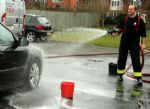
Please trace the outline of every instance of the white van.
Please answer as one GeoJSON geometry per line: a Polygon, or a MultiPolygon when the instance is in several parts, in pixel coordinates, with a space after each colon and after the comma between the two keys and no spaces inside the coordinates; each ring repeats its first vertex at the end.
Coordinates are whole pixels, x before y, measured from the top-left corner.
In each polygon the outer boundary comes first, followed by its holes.
{"type": "Polygon", "coordinates": [[[26,11],[25,5],[25,1],[23,0],[0,0],[0,9],[1,7],[0,12],[0,21],[4,24],[11,29],[13,28],[11,28],[15,23],[16,25],[16,21],[17,19],[17,23],[22,24],[23,20],[23,16],[25,15],[26,11]]]}

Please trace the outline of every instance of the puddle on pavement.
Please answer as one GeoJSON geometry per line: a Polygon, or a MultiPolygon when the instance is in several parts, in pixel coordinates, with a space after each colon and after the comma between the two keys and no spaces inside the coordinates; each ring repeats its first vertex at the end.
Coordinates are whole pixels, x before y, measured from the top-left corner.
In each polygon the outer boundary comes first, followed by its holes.
{"type": "Polygon", "coordinates": [[[87,61],[94,62],[105,62],[103,60],[95,59],[90,59],[87,61]]]}
{"type": "Polygon", "coordinates": [[[60,109],[76,109],[74,108],[73,107],[73,100],[62,98],[61,101],[60,105],[60,109]]]}
{"type": "MultiPolygon", "coordinates": [[[[76,82],[78,85],[75,94],[75,99],[72,101],[66,101],[66,99],[61,99],[58,91],[57,95],[58,94],[56,98],[52,98],[51,96],[47,96],[47,94],[53,91],[49,89],[50,85],[50,83],[55,82],[60,82],[57,84],[53,84],[51,85],[56,85],[56,87],[60,87],[57,85],[61,82],[56,78],[52,78],[55,80],[47,82],[47,80],[45,80],[48,84],[48,88],[39,87],[34,91],[32,91],[28,93],[19,94],[15,94],[10,96],[9,95],[3,96],[0,102],[0,104],[1,102],[3,107],[1,108],[0,109],[98,109],[95,107],[97,107],[105,109],[149,109],[150,107],[150,92],[149,83],[148,85],[144,84],[144,87],[140,90],[135,90],[133,86],[134,82],[129,82],[132,81],[125,77],[124,86],[115,83],[116,80],[115,77],[112,77],[112,81],[111,79],[110,82],[105,79],[108,79],[104,77],[104,81],[106,80],[107,82],[103,82],[102,85],[98,84],[99,86],[96,85],[91,83],[87,83],[86,81],[76,82]],[[29,105],[28,104],[28,108],[26,108],[27,104],[26,103],[33,105],[30,101],[36,102],[34,106],[33,107],[29,105]],[[39,105],[35,105],[40,103],[43,102],[43,106],[39,105]],[[39,99],[42,97],[36,97],[39,96],[43,96],[43,94],[45,94],[43,98],[39,99]],[[44,105],[44,104],[48,103],[48,106],[44,105]]],[[[90,62],[88,58],[73,58],[55,59],[51,59],[52,62],[56,62],[62,66],[61,64],[66,63],[68,68],[72,69],[72,65],[76,70],[76,68],[80,68],[80,66],[84,67],[83,66],[84,63],[88,62],[92,64],[96,61],[103,61],[103,58],[99,59],[100,58],[96,59],[94,56],[94,58],[90,58],[90,62]],[[69,63],[71,63],[70,65],[69,67],[69,63]]],[[[102,66],[102,64],[107,64],[107,62],[105,62],[97,66],[99,70],[102,66]]],[[[101,76],[106,76],[110,79],[111,77],[110,78],[105,74],[101,76]]],[[[91,75],[90,74],[90,79],[92,79],[91,75]]],[[[58,65],[56,69],[59,69],[58,65]]],[[[93,76],[93,72],[91,72],[93,76]]],[[[85,79],[85,75],[83,75],[84,77],[85,79]]]]}
{"type": "MultiPolygon", "coordinates": [[[[93,106],[94,104],[98,106],[99,107],[101,107],[101,105],[104,105],[103,102],[106,106],[103,107],[110,109],[149,109],[150,107],[150,89],[143,88],[141,89],[137,89],[131,86],[131,87],[126,86],[126,84],[116,84],[116,89],[114,90],[97,89],[97,90],[89,88],[90,89],[85,89],[81,86],[82,87],[77,87],[80,89],[76,89],[75,99],[73,101],[68,99],[62,98],[62,99],[58,97],[50,100],[49,102],[49,106],[38,106],[30,107],[30,105],[28,106],[25,104],[20,104],[20,107],[17,103],[13,103],[13,99],[18,100],[21,98],[18,96],[24,96],[25,98],[26,93],[17,95],[15,98],[11,99],[6,95],[7,99],[6,100],[4,95],[2,99],[0,99],[0,109],[90,109],[91,105],[93,106]],[[90,107],[89,108],[85,108],[85,104],[90,107]],[[107,106],[106,103],[110,102],[109,103],[107,106]],[[90,104],[89,102],[90,99],[90,104]],[[77,107],[79,108],[76,108],[77,107]],[[110,107],[112,108],[109,108],[110,107]]],[[[28,95],[32,95],[32,91],[31,94],[28,95]]],[[[12,95],[10,96],[14,96],[16,95],[12,95]]]]}
{"type": "MultiPolygon", "coordinates": [[[[145,87],[141,87],[137,88],[135,85],[135,83],[132,83],[130,86],[130,87],[121,82],[118,82],[116,85],[116,100],[122,104],[123,103],[126,101],[128,101],[134,104],[135,105],[135,109],[149,109],[150,107],[150,100],[149,89],[145,87]]],[[[123,109],[125,108],[124,106],[123,109]]]]}

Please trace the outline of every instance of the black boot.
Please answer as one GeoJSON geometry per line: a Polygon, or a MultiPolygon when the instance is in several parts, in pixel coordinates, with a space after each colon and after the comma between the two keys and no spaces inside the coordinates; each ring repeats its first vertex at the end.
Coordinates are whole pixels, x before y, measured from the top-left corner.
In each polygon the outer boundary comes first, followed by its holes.
{"type": "Polygon", "coordinates": [[[138,87],[142,87],[143,85],[143,83],[142,78],[137,78],[137,82],[136,86],[138,87]]]}
{"type": "Polygon", "coordinates": [[[123,75],[119,75],[118,74],[117,79],[119,82],[123,81],[123,75]]]}

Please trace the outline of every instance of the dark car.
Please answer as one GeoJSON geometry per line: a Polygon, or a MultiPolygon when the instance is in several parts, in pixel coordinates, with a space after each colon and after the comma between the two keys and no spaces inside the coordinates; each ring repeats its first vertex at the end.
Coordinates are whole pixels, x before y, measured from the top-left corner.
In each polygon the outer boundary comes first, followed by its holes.
{"type": "Polygon", "coordinates": [[[39,39],[43,39],[43,38],[47,39],[47,36],[51,35],[53,32],[50,22],[43,16],[31,14],[26,14],[28,15],[25,15],[23,27],[25,36],[26,36],[27,40],[31,42],[36,41],[39,37],[39,39]]]}
{"type": "Polygon", "coordinates": [[[40,78],[42,70],[42,61],[43,59],[41,51],[38,48],[30,46],[26,38],[18,38],[8,29],[2,24],[0,22],[0,90],[7,90],[18,87],[22,86],[22,87],[31,90],[29,89],[34,89],[38,85],[40,78]]]}

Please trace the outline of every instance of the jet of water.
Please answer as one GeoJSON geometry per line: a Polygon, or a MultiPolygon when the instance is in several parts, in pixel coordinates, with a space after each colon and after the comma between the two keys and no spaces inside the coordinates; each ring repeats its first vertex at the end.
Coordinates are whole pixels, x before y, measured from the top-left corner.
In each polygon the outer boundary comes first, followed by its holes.
{"type": "MultiPolygon", "coordinates": [[[[70,34],[70,35],[74,34],[73,37],[80,36],[80,41],[77,41],[80,43],[76,44],[78,43],[70,43],[68,47],[67,45],[65,48],[65,54],[63,55],[73,54],[76,50],[80,48],[88,42],[92,41],[103,36],[108,34],[108,31],[106,30],[97,29],[89,28],[72,28],[62,31],[62,34],[67,33],[65,34],[70,34]]],[[[76,41],[71,41],[74,42],[76,41]]],[[[68,36],[67,38],[69,38],[68,36]]]]}

